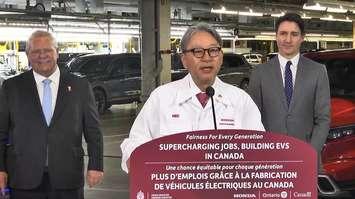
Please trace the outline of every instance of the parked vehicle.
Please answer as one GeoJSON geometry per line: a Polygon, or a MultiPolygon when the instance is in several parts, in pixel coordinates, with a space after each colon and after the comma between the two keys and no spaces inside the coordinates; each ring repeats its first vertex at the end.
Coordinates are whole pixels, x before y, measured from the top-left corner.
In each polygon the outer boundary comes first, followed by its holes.
{"type": "Polygon", "coordinates": [[[76,57],[88,54],[90,53],[59,53],[59,54],[58,58],[57,63],[60,68],[66,67],[67,64],[71,61],[72,61],[72,59],[76,58],[76,57]]]}
{"type": "MultiPolygon", "coordinates": [[[[0,69],[0,87],[5,79],[2,74],[2,72],[0,69]]],[[[4,66],[4,65],[0,60],[0,68],[3,68],[4,66]]]]}
{"type": "Polygon", "coordinates": [[[68,64],[70,72],[82,77],[85,76],[92,85],[99,113],[104,113],[111,105],[135,102],[140,100],[141,77],[140,56],[139,54],[131,54],[125,53],[123,54],[114,54],[86,55],[78,57],[68,64]]]}
{"type": "Polygon", "coordinates": [[[0,73],[0,89],[4,81],[17,75],[21,73],[16,73],[16,71],[14,71],[10,73],[0,73]]]}
{"type": "MultiPolygon", "coordinates": [[[[92,54],[88,55],[80,56],[76,58],[68,64],[69,71],[79,76],[85,76],[91,82],[99,112],[104,113],[112,104],[120,104],[136,102],[140,102],[141,86],[141,64],[140,54],[106,54],[96,55],[92,54]]],[[[218,76],[223,80],[234,85],[239,86],[245,89],[248,85],[251,66],[247,62],[243,56],[235,54],[225,54],[223,63],[220,72],[218,76]]],[[[174,54],[172,57],[172,69],[171,73],[172,81],[183,78],[188,72],[183,66],[178,54],[174,54]]]]}
{"type": "Polygon", "coordinates": [[[0,61],[0,86],[2,85],[3,81],[16,75],[17,71],[13,69],[8,66],[7,66],[0,61]]]}
{"type": "Polygon", "coordinates": [[[171,55],[171,75],[172,81],[174,81],[183,78],[188,73],[187,69],[185,69],[181,61],[180,54],[176,53],[171,55]]]}
{"type": "Polygon", "coordinates": [[[1,75],[0,77],[0,89],[2,85],[2,84],[5,80],[1,75]]]}
{"type": "Polygon", "coordinates": [[[230,53],[224,53],[222,66],[220,71],[218,75],[223,81],[246,90],[248,86],[249,82],[249,78],[251,73],[252,68],[253,68],[242,55],[230,53]]]}
{"type": "Polygon", "coordinates": [[[242,54],[246,59],[248,63],[253,64],[255,65],[260,64],[262,63],[262,59],[263,55],[256,53],[245,53],[243,54],[242,54]]]}
{"type": "MultiPolygon", "coordinates": [[[[243,89],[247,88],[249,82],[249,78],[252,68],[252,67],[246,60],[242,55],[231,53],[224,53],[223,58],[223,62],[219,74],[218,72],[218,77],[222,79],[222,80],[235,86],[237,86],[243,89]]],[[[183,66],[181,62],[179,54],[174,54],[172,57],[172,80],[180,79],[185,76],[188,72],[183,66]]]]}
{"type": "Polygon", "coordinates": [[[266,54],[266,55],[262,57],[262,63],[266,63],[267,62],[272,58],[278,54],[276,53],[270,53],[266,54]]]}
{"type": "Polygon", "coordinates": [[[331,127],[327,141],[322,152],[322,160],[325,174],[319,176],[319,192],[321,196],[334,198],[338,197],[343,198],[355,198],[355,49],[349,49],[347,50],[338,50],[313,52],[302,54],[304,56],[326,65],[330,84],[331,94],[331,127]]]}

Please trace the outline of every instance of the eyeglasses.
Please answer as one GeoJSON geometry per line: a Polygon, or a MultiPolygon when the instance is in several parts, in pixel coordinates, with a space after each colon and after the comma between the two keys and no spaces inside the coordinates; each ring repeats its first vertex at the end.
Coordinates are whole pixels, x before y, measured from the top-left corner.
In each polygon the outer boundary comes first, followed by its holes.
{"type": "Polygon", "coordinates": [[[46,55],[54,52],[55,50],[51,48],[45,48],[41,49],[29,50],[29,54],[36,56],[39,56],[41,54],[46,54],[46,55]]]}
{"type": "Polygon", "coordinates": [[[221,48],[222,47],[211,47],[206,49],[202,48],[193,48],[188,50],[184,50],[183,53],[185,53],[192,52],[195,57],[198,58],[202,58],[205,54],[206,50],[207,51],[209,56],[212,57],[216,57],[220,54],[221,48]]]}

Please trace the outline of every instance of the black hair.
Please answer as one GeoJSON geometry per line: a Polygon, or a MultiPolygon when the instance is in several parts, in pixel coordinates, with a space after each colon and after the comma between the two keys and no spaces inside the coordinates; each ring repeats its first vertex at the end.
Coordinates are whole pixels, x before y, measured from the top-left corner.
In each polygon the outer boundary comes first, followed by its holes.
{"type": "Polygon", "coordinates": [[[302,35],[305,35],[304,22],[300,15],[299,15],[295,13],[286,13],[285,15],[279,18],[276,22],[276,32],[277,32],[281,23],[285,21],[293,22],[297,24],[300,30],[302,35]]]}

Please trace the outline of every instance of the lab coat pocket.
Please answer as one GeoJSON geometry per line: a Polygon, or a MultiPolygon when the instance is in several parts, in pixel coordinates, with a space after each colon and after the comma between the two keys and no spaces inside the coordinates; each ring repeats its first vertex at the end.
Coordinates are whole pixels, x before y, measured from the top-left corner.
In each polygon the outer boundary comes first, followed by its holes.
{"type": "Polygon", "coordinates": [[[163,123],[162,125],[161,123],[161,133],[164,135],[168,135],[185,132],[187,131],[191,131],[191,122],[187,114],[186,113],[184,114],[180,112],[173,109],[164,114],[163,123]]]}
{"type": "Polygon", "coordinates": [[[222,106],[218,108],[220,108],[223,110],[221,111],[220,111],[216,119],[217,119],[216,124],[217,122],[218,129],[237,129],[239,121],[238,116],[233,108],[229,106],[225,107],[226,106],[222,106]]]}

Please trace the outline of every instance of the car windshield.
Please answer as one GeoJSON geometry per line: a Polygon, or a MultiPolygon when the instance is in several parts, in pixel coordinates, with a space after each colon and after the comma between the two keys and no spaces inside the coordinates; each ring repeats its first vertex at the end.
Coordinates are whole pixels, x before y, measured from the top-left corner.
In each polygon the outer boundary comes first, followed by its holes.
{"type": "Polygon", "coordinates": [[[73,72],[79,72],[80,68],[83,63],[83,59],[79,57],[74,59],[69,63],[69,65],[70,71],[73,72]]]}
{"type": "Polygon", "coordinates": [[[223,58],[222,68],[223,67],[238,67],[243,65],[246,64],[242,57],[242,56],[235,55],[231,55],[225,54],[223,58]]]}
{"type": "Polygon", "coordinates": [[[338,60],[329,61],[327,64],[327,68],[330,86],[332,96],[350,96],[355,97],[355,61],[350,59],[336,59],[338,60]]]}
{"type": "Polygon", "coordinates": [[[108,56],[99,56],[97,57],[80,57],[74,60],[70,63],[70,71],[73,72],[78,72],[84,74],[88,74],[99,73],[105,71],[112,58],[108,56]]]}

